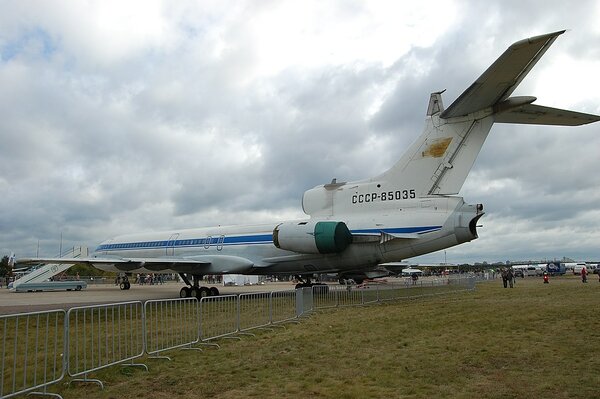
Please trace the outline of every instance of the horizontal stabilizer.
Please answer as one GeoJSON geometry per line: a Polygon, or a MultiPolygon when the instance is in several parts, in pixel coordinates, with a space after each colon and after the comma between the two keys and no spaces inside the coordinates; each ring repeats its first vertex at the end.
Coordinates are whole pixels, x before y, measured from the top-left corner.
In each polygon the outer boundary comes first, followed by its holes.
{"type": "Polygon", "coordinates": [[[526,104],[495,115],[494,121],[500,123],[532,124],[545,125],[551,125],[574,126],[600,121],[600,116],[554,108],[530,104],[526,104]]]}
{"type": "Polygon", "coordinates": [[[462,116],[490,107],[508,98],[558,36],[565,32],[564,30],[522,40],[513,44],[465,91],[441,114],[442,119],[462,116]]]}

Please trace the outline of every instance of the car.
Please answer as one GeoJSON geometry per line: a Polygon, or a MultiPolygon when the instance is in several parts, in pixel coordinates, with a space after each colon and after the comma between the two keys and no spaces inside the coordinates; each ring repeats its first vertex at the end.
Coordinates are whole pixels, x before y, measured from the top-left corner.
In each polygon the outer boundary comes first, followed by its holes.
{"type": "Polygon", "coordinates": [[[519,277],[523,278],[525,277],[524,272],[522,269],[516,269],[514,270],[513,271],[513,276],[515,277],[519,277]]]}

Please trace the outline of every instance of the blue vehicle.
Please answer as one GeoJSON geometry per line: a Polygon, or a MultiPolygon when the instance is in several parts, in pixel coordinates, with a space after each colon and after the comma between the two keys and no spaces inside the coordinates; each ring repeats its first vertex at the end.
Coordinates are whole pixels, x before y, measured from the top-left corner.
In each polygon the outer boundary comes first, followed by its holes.
{"type": "Polygon", "coordinates": [[[551,262],[546,265],[546,270],[549,274],[553,276],[558,275],[564,275],[566,272],[566,268],[564,264],[560,262],[551,262]]]}

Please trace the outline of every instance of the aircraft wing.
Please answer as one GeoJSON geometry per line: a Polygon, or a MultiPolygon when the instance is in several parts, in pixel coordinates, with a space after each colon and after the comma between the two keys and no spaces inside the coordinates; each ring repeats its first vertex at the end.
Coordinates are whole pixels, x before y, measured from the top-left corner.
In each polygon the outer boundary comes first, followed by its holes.
{"type": "Polygon", "coordinates": [[[526,104],[501,113],[495,114],[494,118],[495,122],[504,123],[551,125],[574,126],[600,121],[600,116],[548,107],[530,104],[526,104]]]}
{"type": "Polygon", "coordinates": [[[21,259],[17,260],[17,264],[23,265],[44,264],[84,264],[103,269],[102,266],[113,266],[117,269],[124,272],[130,272],[142,269],[154,272],[167,272],[174,271],[180,273],[215,274],[241,273],[249,269],[253,266],[254,262],[248,259],[240,257],[227,255],[200,255],[189,257],[175,257],[141,258],[96,257],[84,258],[39,258],[21,259]]]}
{"type": "Polygon", "coordinates": [[[507,99],[559,35],[566,31],[565,30],[551,33],[522,40],[513,44],[465,91],[441,114],[441,118],[449,118],[463,116],[492,106],[503,100],[507,99]]]}

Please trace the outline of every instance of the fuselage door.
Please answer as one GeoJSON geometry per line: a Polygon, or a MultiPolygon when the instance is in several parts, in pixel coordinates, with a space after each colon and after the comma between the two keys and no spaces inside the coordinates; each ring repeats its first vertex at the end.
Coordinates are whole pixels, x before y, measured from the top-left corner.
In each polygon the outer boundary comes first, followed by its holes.
{"type": "Polygon", "coordinates": [[[179,233],[176,233],[172,234],[167,242],[166,249],[166,256],[174,256],[174,253],[176,240],[179,236],[179,233]]]}
{"type": "Polygon", "coordinates": [[[103,253],[104,255],[108,255],[108,249],[109,245],[113,243],[114,240],[112,239],[110,239],[104,243],[105,245],[103,253]]]}

